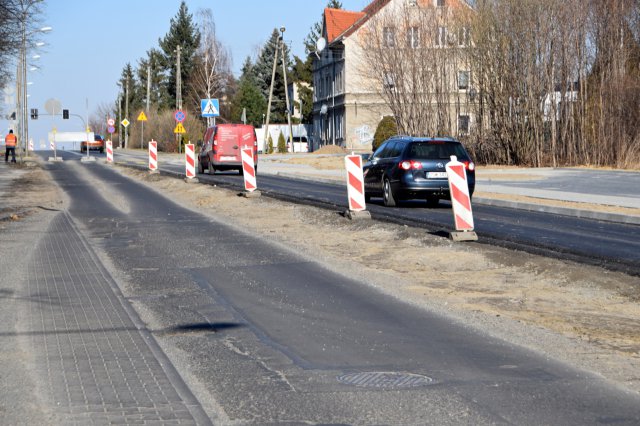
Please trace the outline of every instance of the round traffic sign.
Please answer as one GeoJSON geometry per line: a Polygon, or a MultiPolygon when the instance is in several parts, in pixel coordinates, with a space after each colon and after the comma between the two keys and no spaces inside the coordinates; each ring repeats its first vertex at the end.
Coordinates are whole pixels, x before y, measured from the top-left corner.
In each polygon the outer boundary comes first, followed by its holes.
{"type": "Polygon", "coordinates": [[[175,120],[180,123],[182,123],[185,119],[185,113],[181,110],[177,110],[174,115],[175,120]]]}
{"type": "Polygon", "coordinates": [[[108,126],[114,126],[115,124],[115,119],[111,118],[110,117],[107,121],[108,126]]]}
{"type": "Polygon", "coordinates": [[[115,132],[115,127],[112,125],[110,125],[107,129],[108,133],[112,134],[113,133],[115,132]]]}

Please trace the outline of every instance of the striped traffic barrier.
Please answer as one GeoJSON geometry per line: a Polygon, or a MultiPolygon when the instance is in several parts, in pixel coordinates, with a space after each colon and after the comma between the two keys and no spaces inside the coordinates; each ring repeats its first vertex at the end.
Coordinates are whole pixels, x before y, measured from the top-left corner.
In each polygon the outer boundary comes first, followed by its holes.
{"type": "Polygon", "coordinates": [[[107,162],[108,164],[112,164],[113,162],[113,150],[112,141],[108,140],[106,143],[107,162]]]}
{"type": "Polygon", "coordinates": [[[474,231],[474,223],[471,204],[471,198],[469,192],[465,165],[457,160],[456,156],[451,156],[451,160],[445,167],[448,179],[454,220],[456,231],[450,233],[451,239],[455,241],[475,241],[478,239],[477,235],[474,231]]]}
{"type": "Polygon", "coordinates": [[[157,173],[158,166],[157,147],[157,142],[153,140],[151,140],[148,145],[149,159],[149,169],[151,173],[157,173]]]}
{"type": "Polygon", "coordinates": [[[28,149],[31,153],[34,149],[34,146],[33,141],[34,140],[30,139],[28,145],[28,149]]]}
{"type": "Polygon", "coordinates": [[[259,196],[260,193],[257,189],[257,184],[255,167],[253,154],[254,150],[250,147],[251,148],[244,148],[241,150],[241,154],[244,182],[245,191],[242,195],[246,197],[252,197],[259,196]]]}
{"type": "Polygon", "coordinates": [[[195,150],[193,144],[185,144],[185,160],[186,178],[195,178],[195,150]]]}
{"type": "Polygon", "coordinates": [[[345,161],[347,188],[349,209],[344,214],[351,219],[360,218],[371,218],[370,213],[366,209],[364,179],[362,165],[362,157],[359,155],[345,155],[345,161]]]}
{"type": "Polygon", "coordinates": [[[195,167],[195,148],[194,144],[185,144],[185,171],[186,175],[185,182],[197,182],[195,167]]]}
{"type": "Polygon", "coordinates": [[[54,141],[50,141],[50,150],[54,150],[55,152],[55,145],[54,141]]]}

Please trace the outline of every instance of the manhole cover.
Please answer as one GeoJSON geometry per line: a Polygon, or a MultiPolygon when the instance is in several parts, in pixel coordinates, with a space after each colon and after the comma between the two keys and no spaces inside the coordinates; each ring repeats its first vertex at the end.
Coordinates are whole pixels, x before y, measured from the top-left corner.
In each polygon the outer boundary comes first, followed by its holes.
{"type": "Polygon", "coordinates": [[[358,373],[353,373],[342,375],[337,377],[338,381],[344,384],[362,387],[382,388],[387,389],[419,387],[429,385],[435,383],[432,378],[422,375],[408,373],[386,372],[362,372],[358,373]]]}

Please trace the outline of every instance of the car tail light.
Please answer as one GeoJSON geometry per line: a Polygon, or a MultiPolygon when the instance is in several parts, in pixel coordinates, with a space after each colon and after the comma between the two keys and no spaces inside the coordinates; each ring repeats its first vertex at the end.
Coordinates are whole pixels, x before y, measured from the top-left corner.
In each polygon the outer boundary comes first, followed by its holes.
{"type": "Polygon", "coordinates": [[[475,169],[475,164],[471,161],[463,161],[463,162],[465,166],[466,170],[470,171],[474,171],[475,169]]]}
{"type": "Polygon", "coordinates": [[[422,163],[418,161],[413,161],[405,160],[400,163],[400,168],[407,171],[413,169],[413,170],[417,170],[422,169],[422,163]]]}

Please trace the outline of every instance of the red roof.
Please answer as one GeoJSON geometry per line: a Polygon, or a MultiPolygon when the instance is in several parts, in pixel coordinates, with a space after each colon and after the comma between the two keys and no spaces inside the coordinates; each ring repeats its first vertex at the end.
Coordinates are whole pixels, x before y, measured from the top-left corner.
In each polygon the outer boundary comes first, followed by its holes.
{"type": "Polygon", "coordinates": [[[330,43],[352,26],[360,19],[365,16],[365,12],[357,12],[347,11],[339,9],[325,8],[324,15],[327,38],[327,42],[330,43]]]}

